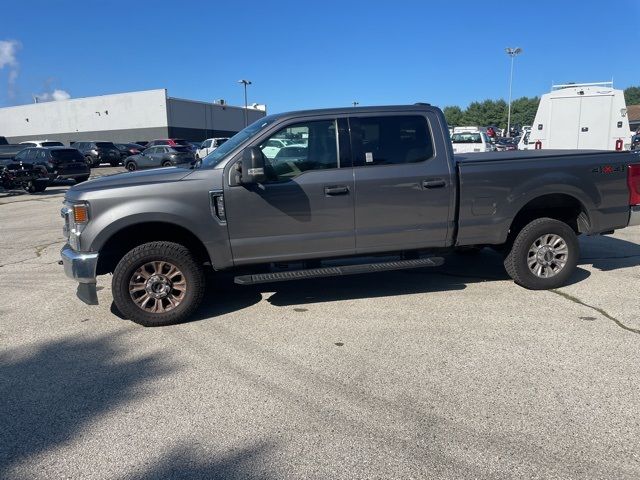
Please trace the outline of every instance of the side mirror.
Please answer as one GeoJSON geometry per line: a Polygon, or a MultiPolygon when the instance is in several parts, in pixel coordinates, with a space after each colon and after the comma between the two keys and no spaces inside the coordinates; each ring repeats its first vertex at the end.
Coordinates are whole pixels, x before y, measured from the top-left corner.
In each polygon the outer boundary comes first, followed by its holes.
{"type": "Polygon", "coordinates": [[[252,147],[248,147],[244,150],[242,158],[242,176],[241,178],[242,184],[252,184],[261,183],[266,180],[264,155],[259,147],[256,146],[252,147]]]}

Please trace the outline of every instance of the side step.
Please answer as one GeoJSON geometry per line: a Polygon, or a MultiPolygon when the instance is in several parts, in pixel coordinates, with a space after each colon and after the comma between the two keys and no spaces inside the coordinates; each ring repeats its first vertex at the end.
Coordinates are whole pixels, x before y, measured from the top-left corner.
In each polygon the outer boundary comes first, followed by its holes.
{"type": "Polygon", "coordinates": [[[234,280],[236,284],[247,285],[284,281],[297,280],[368,273],[426,267],[434,267],[441,266],[444,262],[443,257],[430,257],[421,259],[391,261],[387,262],[318,268],[301,270],[267,273],[248,275],[236,276],[234,280]]]}

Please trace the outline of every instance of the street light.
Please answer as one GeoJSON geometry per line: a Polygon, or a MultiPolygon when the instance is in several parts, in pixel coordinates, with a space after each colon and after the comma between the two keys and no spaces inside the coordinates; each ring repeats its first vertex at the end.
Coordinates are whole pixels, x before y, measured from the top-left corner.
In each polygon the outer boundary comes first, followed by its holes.
{"type": "Polygon", "coordinates": [[[247,99],[247,85],[251,85],[252,83],[251,81],[244,79],[242,79],[237,82],[244,85],[244,112],[245,128],[248,124],[247,99]]]}
{"type": "Polygon", "coordinates": [[[508,116],[507,135],[511,136],[510,135],[511,108],[512,96],[512,88],[513,72],[514,58],[521,53],[522,53],[522,49],[518,47],[515,48],[506,48],[505,52],[510,56],[511,60],[510,72],[509,91],[508,116]]]}
{"type": "Polygon", "coordinates": [[[355,107],[360,104],[358,103],[360,102],[355,101],[352,102],[354,108],[355,107]]]}

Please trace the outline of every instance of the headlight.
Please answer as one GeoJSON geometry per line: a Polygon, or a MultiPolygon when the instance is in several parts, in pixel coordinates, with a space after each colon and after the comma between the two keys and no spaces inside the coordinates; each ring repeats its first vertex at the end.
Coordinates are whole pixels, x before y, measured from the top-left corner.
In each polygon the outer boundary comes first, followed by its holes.
{"type": "Polygon", "coordinates": [[[90,216],[89,205],[86,203],[66,204],[61,213],[65,221],[65,225],[63,231],[71,248],[77,251],[81,250],[80,237],[89,220],[90,216]]]}

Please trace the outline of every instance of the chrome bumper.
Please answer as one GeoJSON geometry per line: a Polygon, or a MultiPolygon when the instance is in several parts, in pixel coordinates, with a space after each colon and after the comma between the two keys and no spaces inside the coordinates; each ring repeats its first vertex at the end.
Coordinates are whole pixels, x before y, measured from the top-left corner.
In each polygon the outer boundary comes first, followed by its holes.
{"type": "Polygon", "coordinates": [[[69,245],[65,245],[61,251],[61,255],[65,273],[70,278],[79,282],[77,293],[78,298],[89,305],[97,305],[96,274],[98,258],[98,253],[74,251],[69,245]]]}
{"type": "Polygon", "coordinates": [[[636,226],[640,225],[640,206],[632,206],[631,209],[630,213],[630,217],[628,226],[636,226]]]}

